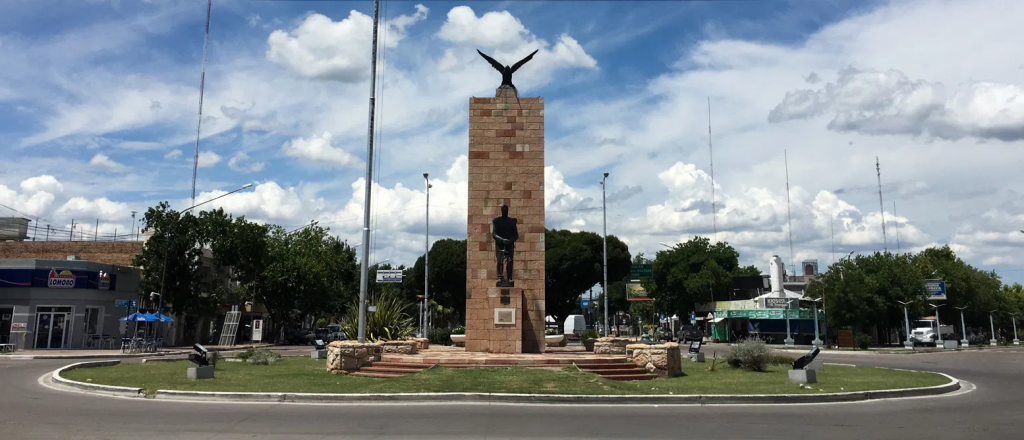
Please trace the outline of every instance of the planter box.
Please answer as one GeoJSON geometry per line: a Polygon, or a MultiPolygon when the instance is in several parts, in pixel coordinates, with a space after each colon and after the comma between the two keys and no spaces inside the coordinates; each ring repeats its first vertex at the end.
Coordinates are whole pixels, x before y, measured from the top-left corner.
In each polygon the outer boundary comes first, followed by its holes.
{"type": "Polygon", "coordinates": [[[464,334],[460,335],[452,334],[450,338],[455,346],[464,346],[465,344],[465,336],[464,334]]]}
{"type": "Polygon", "coordinates": [[[545,341],[547,346],[558,346],[565,337],[565,335],[559,334],[557,335],[545,335],[545,341]]]}
{"type": "Polygon", "coordinates": [[[584,347],[587,352],[593,352],[596,340],[597,339],[590,339],[588,340],[583,340],[584,347]]]}

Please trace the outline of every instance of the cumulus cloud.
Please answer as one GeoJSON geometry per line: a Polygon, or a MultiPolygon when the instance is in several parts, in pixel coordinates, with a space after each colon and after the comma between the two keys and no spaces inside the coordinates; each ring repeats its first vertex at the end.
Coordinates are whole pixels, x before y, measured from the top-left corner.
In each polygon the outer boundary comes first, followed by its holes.
{"type": "Polygon", "coordinates": [[[164,155],[164,158],[171,159],[175,159],[181,157],[183,153],[180,149],[174,149],[164,155]]]}
{"type": "Polygon", "coordinates": [[[234,154],[229,161],[228,165],[232,170],[243,173],[258,172],[263,170],[265,166],[265,162],[256,162],[250,161],[248,154],[240,151],[234,154]]]}
{"type": "MultiPolygon", "coordinates": [[[[362,82],[369,78],[369,50],[372,43],[372,17],[351,9],[348,17],[336,22],[324,15],[316,13],[311,14],[293,30],[274,30],[268,38],[267,60],[287,66],[304,77],[350,83],[362,82]]],[[[429,8],[417,3],[414,15],[402,15],[383,23],[383,34],[377,40],[386,47],[393,48],[405,37],[407,28],[426,18],[429,8]]]]}
{"type": "MultiPolygon", "coordinates": [[[[23,180],[20,184],[21,193],[0,183],[0,203],[23,213],[34,216],[40,216],[45,215],[53,204],[57,195],[63,192],[63,185],[52,176],[48,175],[42,175],[23,180]]],[[[3,215],[21,215],[16,212],[8,212],[3,215]]]]}
{"type": "Polygon", "coordinates": [[[924,80],[913,80],[901,71],[893,69],[885,71],[849,68],[840,71],[836,81],[827,83],[818,89],[803,89],[787,92],[782,101],[769,112],[768,122],[777,123],[829,114],[833,117],[826,127],[839,132],[857,132],[873,135],[927,135],[950,140],[972,137],[1015,141],[1024,139],[1024,89],[1015,85],[983,81],[969,82],[953,87],[924,80]]]}
{"type": "Polygon", "coordinates": [[[308,138],[297,138],[285,143],[282,147],[282,151],[288,156],[297,158],[302,161],[315,165],[323,165],[337,167],[354,167],[360,164],[361,160],[342,149],[332,146],[333,137],[331,133],[325,131],[322,136],[314,135],[308,138]]]}
{"type": "Polygon", "coordinates": [[[468,6],[456,6],[448,12],[446,21],[436,35],[442,39],[450,42],[496,50],[495,54],[488,54],[504,64],[510,65],[534,50],[541,50],[527,66],[542,65],[548,68],[563,68],[572,67],[595,68],[597,64],[596,60],[587,53],[577,41],[567,34],[560,34],[554,45],[535,36],[524,26],[520,20],[507,11],[492,11],[479,16],[468,6]]]}
{"type": "Polygon", "coordinates": [[[30,195],[40,192],[47,192],[53,194],[58,194],[64,191],[63,185],[53,176],[49,175],[42,175],[26,179],[20,183],[20,186],[25,193],[30,195]]]}
{"type": "Polygon", "coordinates": [[[128,167],[111,159],[107,156],[101,153],[97,153],[89,162],[89,165],[99,169],[114,172],[122,172],[127,171],[128,167]]]}
{"type": "MultiPolygon", "coordinates": [[[[218,154],[214,152],[210,151],[201,151],[198,156],[198,167],[201,168],[212,167],[221,161],[222,157],[218,154]]],[[[190,163],[195,161],[195,157],[187,159],[190,163]]]]}
{"type": "Polygon", "coordinates": [[[114,220],[126,218],[131,215],[129,206],[125,203],[112,201],[104,197],[93,199],[89,199],[82,197],[73,197],[61,206],[55,213],[60,216],[74,218],[98,218],[104,220],[114,220]]]}

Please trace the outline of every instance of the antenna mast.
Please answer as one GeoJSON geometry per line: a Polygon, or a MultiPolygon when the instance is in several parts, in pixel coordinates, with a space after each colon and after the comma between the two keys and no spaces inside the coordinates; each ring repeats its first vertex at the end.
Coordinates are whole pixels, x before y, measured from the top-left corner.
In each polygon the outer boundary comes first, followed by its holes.
{"type": "Polygon", "coordinates": [[[792,228],[790,206],[790,192],[788,170],[788,152],[784,149],[784,156],[786,173],[787,205],[787,212],[789,235],[789,242],[791,254],[791,265],[794,269],[794,275],[795,273],[795,266],[793,266],[794,256],[792,236],[792,228]]]}
{"type": "Polygon", "coordinates": [[[900,242],[898,226],[899,226],[898,221],[896,215],[896,201],[893,201],[894,209],[893,215],[894,219],[894,223],[896,232],[897,248],[898,246],[897,254],[901,253],[901,249],[900,242]]]}
{"type": "Polygon", "coordinates": [[[202,113],[202,109],[205,81],[205,66],[207,58],[207,51],[210,22],[210,18],[212,6],[212,0],[208,0],[208,5],[206,22],[204,39],[203,56],[201,71],[201,80],[199,105],[197,131],[197,136],[194,159],[191,194],[191,201],[194,206],[195,203],[195,195],[197,174],[200,136],[202,113]]]}
{"type": "Polygon", "coordinates": [[[710,97],[708,97],[708,141],[709,147],[710,169],[711,182],[712,200],[712,206],[713,226],[715,243],[717,243],[717,223],[716,219],[717,213],[716,207],[715,190],[714,170],[713,163],[712,130],[711,132],[711,116],[710,97]]]}
{"type": "Polygon", "coordinates": [[[887,252],[887,244],[885,224],[884,213],[884,208],[882,196],[882,192],[880,176],[880,165],[879,160],[877,155],[876,157],[876,169],[878,181],[879,200],[880,206],[880,210],[882,226],[883,242],[884,251],[887,252]]]}

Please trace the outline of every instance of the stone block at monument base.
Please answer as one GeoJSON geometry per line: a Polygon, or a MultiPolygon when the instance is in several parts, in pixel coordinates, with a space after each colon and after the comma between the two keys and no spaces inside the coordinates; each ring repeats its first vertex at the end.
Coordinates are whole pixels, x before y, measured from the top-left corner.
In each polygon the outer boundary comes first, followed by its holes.
{"type": "Polygon", "coordinates": [[[393,354],[399,354],[412,355],[417,353],[418,342],[414,340],[404,340],[400,341],[386,341],[382,343],[382,353],[393,354]]]}
{"type": "Polygon", "coordinates": [[[789,381],[793,383],[803,384],[806,383],[816,383],[816,370],[810,370],[798,369],[796,370],[789,370],[789,381]]]}
{"type": "Polygon", "coordinates": [[[700,363],[701,363],[705,362],[705,354],[703,353],[688,353],[688,357],[691,362],[700,363]]]}
{"type": "Polygon", "coordinates": [[[823,371],[824,369],[824,364],[822,360],[814,360],[804,368],[808,370],[823,371]]]}
{"type": "Polygon", "coordinates": [[[603,337],[597,340],[594,344],[594,355],[626,354],[626,347],[630,344],[630,340],[625,338],[603,337]]]}
{"type": "Polygon", "coordinates": [[[680,350],[678,344],[630,344],[625,347],[627,359],[634,363],[637,366],[645,369],[651,373],[666,377],[676,377],[681,375],[681,363],[680,350]]]}
{"type": "Polygon", "coordinates": [[[467,254],[467,274],[465,322],[465,351],[500,353],[543,353],[545,349],[544,328],[545,311],[544,232],[544,98],[520,98],[514,87],[502,85],[493,98],[470,98],[469,111],[467,254]]]}
{"type": "Polygon", "coordinates": [[[315,350],[311,350],[310,357],[313,359],[318,360],[327,359],[327,349],[319,350],[313,349],[315,350]]]}
{"type": "Polygon", "coordinates": [[[213,379],[215,367],[211,365],[212,366],[195,366],[187,368],[187,378],[192,380],[205,379],[213,379]]]}
{"type": "Polygon", "coordinates": [[[361,367],[368,366],[373,362],[379,360],[382,352],[382,344],[378,343],[359,343],[355,341],[334,341],[329,344],[327,350],[327,370],[332,372],[343,371],[358,371],[361,367]]]}

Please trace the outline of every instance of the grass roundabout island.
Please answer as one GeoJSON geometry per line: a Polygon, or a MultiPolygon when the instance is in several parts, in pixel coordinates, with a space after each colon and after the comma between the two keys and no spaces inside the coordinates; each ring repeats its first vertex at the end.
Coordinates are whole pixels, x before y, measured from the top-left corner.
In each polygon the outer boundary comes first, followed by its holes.
{"type": "Polygon", "coordinates": [[[557,369],[514,368],[462,369],[435,367],[419,373],[395,378],[381,379],[335,375],[325,371],[325,361],[301,357],[291,357],[266,365],[221,361],[216,364],[216,378],[209,380],[191,380],[186,377],[187,361],[132,364],[73,369],[60,374],[65,379],[89,384],[141,388],[150,396],[158,390],[261,393],[325,393],[348,394],[433,393],[505,393],[551,395],[750,395],[845,393],[931,387],[949,384],[950,378],[941,374],[869,367],[827,366],[816,375],[818,383],[801,386],[789,382],[786,366],[771,366],[763,373],[732,367],[719,361],[714,370],[710,371],[712,363],[682,362],[682,376],[645,381],[625,382],[608,380],[591,373],[580,371],[574,366],[557,369]]]}

